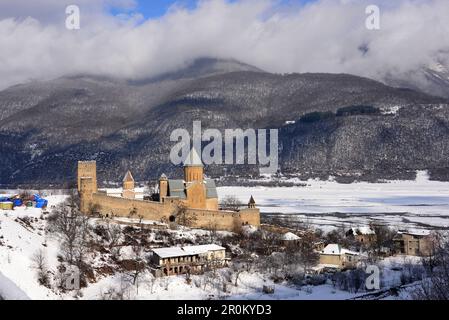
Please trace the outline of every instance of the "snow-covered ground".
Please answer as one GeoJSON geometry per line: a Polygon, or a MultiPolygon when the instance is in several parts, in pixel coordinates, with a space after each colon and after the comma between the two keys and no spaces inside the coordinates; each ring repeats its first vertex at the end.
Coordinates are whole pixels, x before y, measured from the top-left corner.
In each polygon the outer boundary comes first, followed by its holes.
{"type": "MultiPolygon", "coordinates": [[[[330,181],[307,181],[305,187],[272,188],[264,187],[219,187],[219,196],[235,195],[246,203],[252,194],[264,214],[285,214],[308,219],[309,223],[326,228],[330,228],[345,223],[361,225],[371,220],[382,220],[393,226],[411,228],[449,227],[449,183],[429,181],[424,173],[420,173],[416,181],[396,181],[376,184],[368,183],[340,184],[330,181]]],[[[109,292],[122,290],[128,299],[312,299],[350,299],[357,295],[335,289],[331,284],[299,289],[286,283],[274,284],[267,276],[252,272],[241,273],[238,286],[229,283],[226,294],[214,279],[207,282],[201,276],[192,276],[192,283],[187,283],[185,276],[164,278],[153,280],[149,272],[143,276],[138,289],[130,284],[129,276],[117,272],[114,276],[96,275],[96,283],[90,283],[87,288],[82,289],[82,299],[101,299],[109,292]],[[262,285],[275,285],[275,291],[273,295],[262,294],[262,285]]],[[[44,250],[49,266],[50,272],[56,273],[57,259],[60,241],[44,233],[45,220],[41,219],[42,210],[34,208],[21,208],[11,211],[0,211],[0,296],[9,299],[73,299],[73,293],[57,293],[39,284],[32,257],[40,249],[44,250]],[[31,227],[19,219],[27,216],[34,220],[31,227]]],[[[384,283],[394,286],[398,285],[400,274],[397,267],[406,263],[403,257],[396,257],[382,261],[384,283]]],[[[197,236],[208,235],[206,230],[177,230],[178,238],[193,239],[197,236]]],[[[50,207],[62,201],[65,196],[51,195],[47,197],[50,207]]],[[[125,248],[122,252],[123,257],[132,257],[132,253],[125,248]]],[[[117,222],[125,223],[136,222],[124,218],[117,222]]],[[[219,273],[227,271],[223,269],[219,273]]]]}
{"type": "MultiPolygon", "coordinates": [[[[370,183],[364,182],[348,184],[340,184],[335,182],[310,180],[305,182],[306,187],[218,187],[219,198],[229,195],[236,195],[242,202],[247,203],[251,195],[253,195],[261,212],[267,215],[292,215],[307,221],[311,224],[328,230],[344,223],[350,225],[366,225],[372,220],[381,221],[400,228],[430,229],[435,228],[449,228],[449,182],[429,181],[426,172],[419,172],[416,181],[388,181],[384,183],[370,183]]],[[[302,181],[290,180],[297,183],[302,181]]]]}
{"type": "MultiPolygon", "coordinates": [[[[0,210],[0,246],[0,295],[6,298],[22,297],[23,298],[27,297],[31,299],[56,299],[59,297],[48,289],[38,284],[37,277],[37,272],[34,268],[32,258],[35,253],[41,248],[45,251],[49,265],[57,266],[57,255],[59,248],[59,244],[57,240],[46,237],[44,231],[45,221],[40,219],[42,213],[42,209],[20,207],[13,211],[8,211],[0,210]],[[18,218],[29,217],[36,221],[31,228],[26,223],[21,223],[18,218]]],[[[53,205],[62,201],[65,196],[48,196],[49,205],[53,205]]]]}
{"type": "MultiPolygon", "coordinates": [[[[112,292],[123,292],[125,299],[185,299],[190,300],[219,299],[347,299],[352,297],[351,293],[336,290],[330,285],[319,286],[311,290],[301,290],[285,284],[275,284],[266,276],[253,272],[244,272],[239,276],[238,286],[228,283],[226,294],[222,289],[222,282],[217,281],[227,269],[217,270],[217,275],[206,280],[201,276],[192,276],[192,283],[187,283],[185,276],[177,276],[155,279],[148,271],[140,278],[138,287],[131,285],[129,274],[119,272],[112,276],[105,276],[97,275],[97,282],[89,283],[88,287],[81,290],[81,299],[102,299],[112,292]],[[271,285],[275,287],[275,294],[267,295],[262,292],[263,285],[271,285]]],[[[44,251],[47,261],[49,271],[55,275],[58,263],[57,258],[60,242],[44,232],[45,222],[41,217],[43,213],[42,209],[20,207],[12,211],[0,211],[0,296],[6,299],[74,299],[74,293],[58,293],[39,284],[33,256],[40,248],[44,251]],[[31,227],[19,219],[25,217],[33,219],[31,227]]],[[[197,236],[205,236],[209,232],[204,230],[191,230],[182,228],[176,231],[178,238],[193,239],[197,236]]],[[[48,196],[50,206],[55,205],[63,200],[64,196],[48,196]]],[[[130,248],[124,248],[121,253],[121,259],[133,258],[130,248]]],[[[120,219],[120,222],[132,222],[125,219],[120,219]]]]}

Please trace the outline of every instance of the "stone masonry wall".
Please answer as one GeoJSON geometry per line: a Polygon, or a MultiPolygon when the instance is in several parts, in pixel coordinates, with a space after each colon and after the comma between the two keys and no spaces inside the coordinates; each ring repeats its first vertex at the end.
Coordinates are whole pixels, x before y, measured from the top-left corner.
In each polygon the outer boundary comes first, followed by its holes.
{"type": "MultiPolygon", "coordinates": [[[[82,199],[82,202],[87,201],[92,202],[88,204],[84,204],[85,208],[95,204],[99,206],[99,212],[103,215],[124,217],[128,217],[133,209],[136,209],[136,217],[140,216],[147,220],[160,221],[168,222],[171,215],[176,214],[176,204],[171,202],[163,203],[133,199],[127,199],[118,197],[114,197],[101,193],[93,193],[91,199],[82,199]]],[[[258,227],[260,226],[260,216],[259,209],[245,209],[238,212],[211,210],[188,209],[188,212],[194,214],[196,219],[191,227],[206,229],[212,229],[228,231],[238,231],[244,225],[252,225],[258,227]]]]}

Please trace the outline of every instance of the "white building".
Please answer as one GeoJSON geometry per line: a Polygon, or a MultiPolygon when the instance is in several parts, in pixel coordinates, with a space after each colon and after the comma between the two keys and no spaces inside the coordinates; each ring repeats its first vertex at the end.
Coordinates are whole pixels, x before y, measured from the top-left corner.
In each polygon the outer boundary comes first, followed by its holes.
{"type": "Polygon", "coordinates": [[[153,249],[152,252],[151,262],[153,270],[154,276],[163,276],[176,275],[190,273],[199,273],[209,268],[217,268],[225,266],[226,262],[225,248],[214,244],[209,244],[207,245],[177,247],[172,247],[153,249]]]}
{"type": "Polygon", "coordinates": [[[361,256],[360,253],[343,248],[337,244],[328,244],[324,249],[319,252],[320,256],[320,265],[326,267],[340,269],[351,268],[355,267],[360,260],[361,256]]]}

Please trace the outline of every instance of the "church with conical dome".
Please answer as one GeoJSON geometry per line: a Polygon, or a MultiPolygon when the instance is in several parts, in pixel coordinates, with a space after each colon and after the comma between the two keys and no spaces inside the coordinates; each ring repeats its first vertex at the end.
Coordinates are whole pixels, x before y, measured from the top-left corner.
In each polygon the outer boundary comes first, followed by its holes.
{"type": "Polygon", "coordinates": [[[260,226],[260,212],[253,197],[249,201],[247,206],[236,211],[220,210],[217,189],[214,180],[206,178],[204,174],[204,166],[196,150],[192,149],[184,162],[184,177],[180,179],[170,178],[163,174],[159,180],[159,193],[157,199],[146,200],[136,197],[135,182],[131,171],[127,171],[123,179],[123,187],[121,192],[113,196],[105,189],[98,189],[97,184],[96,161],[78,162],[78,189],[80,197],[80,209],[84,214],[99,215],[106,218],[123,217],[136,218],[160,222],[186,224],[185,215],[190,216],[188,226],[195,228],[235,231],[239,231],[244,225],[260,226]],[[185,216],[182,220],[181,215],[185,216]]]}
{"type": "Polygon", "coordinates": [[[198,209],[217,210],[219,209],[218,200],[218,196],[216,188],[215,181],[204,177],[204,166],[198,153],[193,148],[184,162],[184,179],[169,179],[163,174],[159,180],[160,200],[161,202],[170,201],[174,199],[178,199],[188,208],[198,209]]]}

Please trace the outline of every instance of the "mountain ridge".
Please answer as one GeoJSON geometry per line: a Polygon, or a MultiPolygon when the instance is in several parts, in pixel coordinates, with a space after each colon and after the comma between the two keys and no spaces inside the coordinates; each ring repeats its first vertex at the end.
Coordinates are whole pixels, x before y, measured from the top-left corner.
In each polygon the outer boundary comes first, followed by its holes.
{"type": "MultiPolygon", "coordinates": [[[[281,171],[309,176],[323,176],[348,171],[359,177],[369,172],[370,179],[383,178],[386,171],[392,171],[391,176],[408,176],[408,172],[419,169],[432,169],[436,179],[446,179],[448,152],[443,144],[440,150],[432,149],[421,152],[416,141],[428,142],[434,140],[441,144],[449,135],[445,130],[449,127],[448,100],[408,89],[394,88],[371,79],[344,74],[292,74],[282,75],[248,69],[247,65],[233,64],[233,72],[221,72],[212,61],[206,61],[197,73],[180,71],[177,75],[169,74],[161,79],[136,83],[131,81],[96,77],[92,79],[85,75],[70,76],[44,82],[35,82],[9,88],[0,92],[0,138],[2,142],[0,164],[4,169],[0,174],[1,185],[10,185],[27,183],[60,184],[73,181],[77,160],[97,160],[101,181],[119,181],[126,170],[131,169],[137,180],[155,179],[163,172],[174,175],[182,174],[180,168],[169,164],[170,148],[175,144],[169,141],[170,132],[178,128],[191,130],[193,121],[201,120],[204,128],[230,129],[239,128],[269,128],[280,129],[280,157],[281,171]],[[302,117],[315,112],[337,114],[340,109],[362,105],[379,110],[378,114],[363,114],[340,117],[335,116],[312,123],[301,122],[302,117]],[[377,137],[385,128],[385,124],[390,125],[391,135],[412,148],[394,148],[395,141],[377,137]],[[378,143],[381,150],[385,144],[386,157],[390,162],[375,161],[375,148],[371,143],[378,143]],[[414,130],[422,132],[426,139],[415,136],[406,137],[401,132],[414,130]],[[355,145],[368,154],[354,160],[355,145]],[[346,141],[347,146],[339,144],[332,137],[332,132],[337,132],[341,141],[346,141]],[[400,111],[389,115],[380,111],[396,109],[400,111]],[[309,140],[312,133],[318,140],[309,140]],[[212,65],[210,73],[205,65],[212,65]],[[411,115],[406,109],[415,110],[411,115]],[[364,130],[371,125],[371,132],[364,130]],[[323,152],[328,156],[320,157],[323,152]],[[241,67],[245,70],[234,70],[241,67]]],[[[257,167],[239,166],[229,167],[209,166],[207,171],[216,178],[225,174],[240,175],[257,175],[257,167]]]]}

